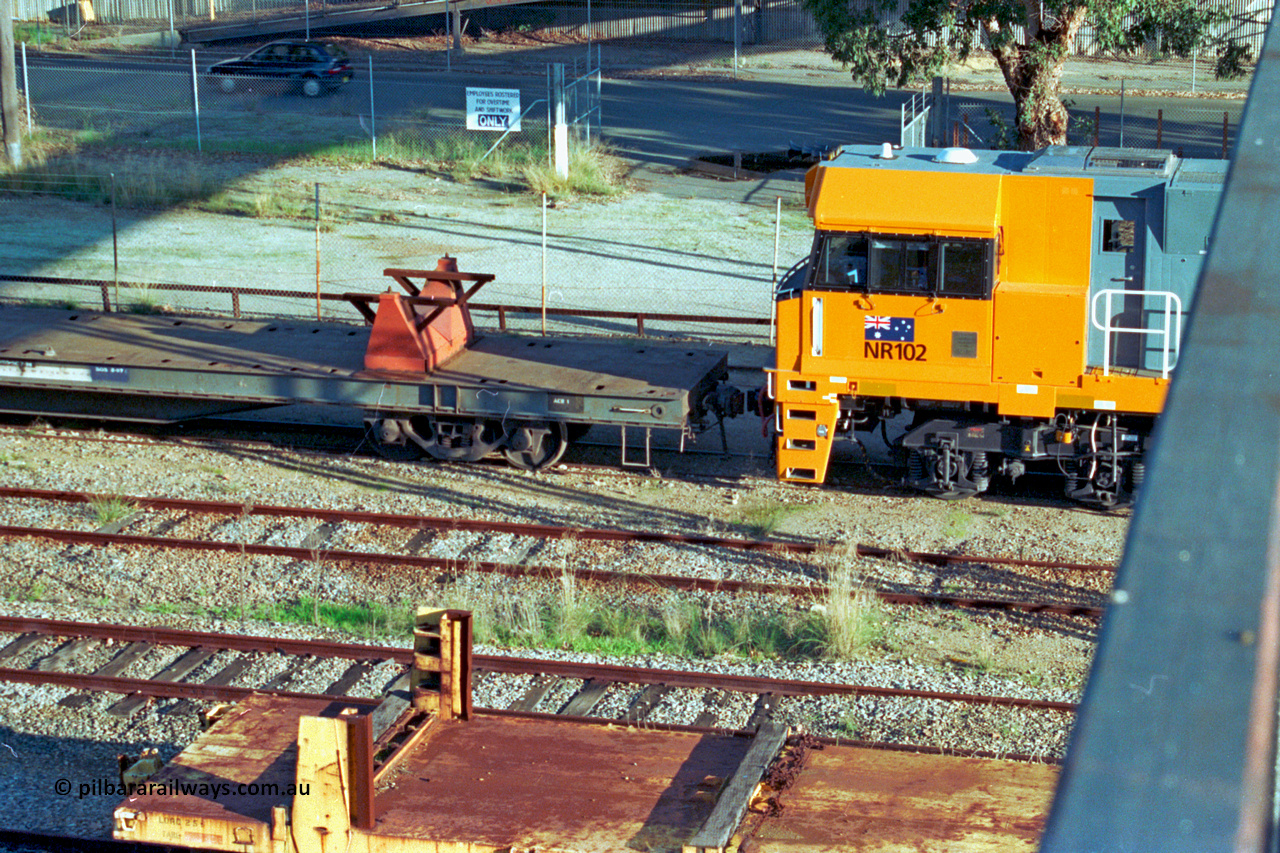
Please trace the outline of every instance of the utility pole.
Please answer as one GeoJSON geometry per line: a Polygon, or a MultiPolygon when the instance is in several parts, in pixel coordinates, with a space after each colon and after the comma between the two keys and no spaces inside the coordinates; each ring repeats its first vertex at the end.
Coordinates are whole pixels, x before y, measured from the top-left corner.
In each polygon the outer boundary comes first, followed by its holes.
{"type": "Polygon", "coordinates": [[[13,7],[12,0],[0,0],[0,117],[3,123],[3,131],[5,147],[9,162],[15,168],[21,167],[22,161],[17,88],[16,83],[16,68],[13,23],[13,7]]]}

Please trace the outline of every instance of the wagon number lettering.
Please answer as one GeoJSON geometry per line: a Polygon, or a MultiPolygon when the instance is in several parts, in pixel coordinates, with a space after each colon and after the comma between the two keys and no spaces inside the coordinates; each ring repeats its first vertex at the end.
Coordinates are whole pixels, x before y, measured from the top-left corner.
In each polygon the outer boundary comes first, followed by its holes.
{"type": "Polygon", "coordinates": [[[864,345],[864,357],[877,359],[907,361],[925,361],[927,348],[924,344],[878,341],[866,341],[864,345]]]}

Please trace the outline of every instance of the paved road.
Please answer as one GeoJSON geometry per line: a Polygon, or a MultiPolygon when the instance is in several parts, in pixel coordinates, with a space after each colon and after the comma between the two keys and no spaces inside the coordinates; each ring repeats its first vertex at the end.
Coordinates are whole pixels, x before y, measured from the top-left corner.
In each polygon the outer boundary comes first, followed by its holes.
{"type": "MultiPolygon", "coordinates": [[[[721,81],[608,79],[601,86],[605,135],[619,152],[655,166],[683,166],[691,157],[710,152],[781,150],[791,145],[874,143],[898,140],[900,107],[909,94],[894,91],[881,98],[873,98],[841,76],[792,74],[786,79],[742,79],[721,81]]],[[[335,134],[356,138],[373,130],[413,129],[428,137],[454,133],[463,125],[466,86],[520,89],[524,106],[546,97],[546,77],[468,73],[414,72],[374,66],[372,87],[367,66],[361,66],[356,80],[337,94],[313,99],[263,87],[226,95],[197,76],[203,134],[246,132],[254,135],[313,133],[318,145],[329,143],[335,134]]],[[[39,122],[80,127],[88,111],[111,127],[152,119],[152,135],[195,134],[191,58],[147,63],[32,59],[27,66],[29,90],[39,122]]],[[[1130,97],[1123,105],[1127,145],[1155,146],[1157,111],[1164,111],[1162,143],[1183,148],[1187,156],[1221,156],[1222,114],[1227,112],[1229,128],[1237,126],[1242,102],[1206,99],[1130,97]]],[[[1076,96],[1074,111],[1087,121],[1100,108],[1102,144],[1120,144],[1122,99],[1112,96],[1076,96]]],[[[981,134],[987,107],[1012,117],[1010,97],[999,93],[956,94],[953,118],[966,114],[981,134]]],[[[197,57],[196,68],[204,69],[212,58],[197,57]]],[[[536,120],[546,115],[539,104],[531,115],[536,120]]]]}

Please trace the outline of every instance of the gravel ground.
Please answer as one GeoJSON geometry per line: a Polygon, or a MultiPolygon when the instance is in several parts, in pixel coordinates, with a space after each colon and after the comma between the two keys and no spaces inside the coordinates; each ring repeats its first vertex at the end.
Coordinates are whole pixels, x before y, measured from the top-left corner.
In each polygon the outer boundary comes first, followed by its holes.
{"type": "MultiPolygon", "coordinates": [[[[678,479],[568,465],[536,476],[492,465],[452,466],[256,448],[53,441],[37,433],[0,435],[0,463],[9,484],[45,488],[598,526],[738,533],[773,524],[772,535],[794,540],[857,542],[899,549],[988,553],[1082,562],[1115,561],[1128,519],[1037,500],[984,499],[952,504],[870,488],[818,490],[777,484],[762,472],[727,475],[721,459],[695,460],[694,473],[678,479]]],[[[444,583],[432,573],[304,563],[255,556],[57,546],[37,540],[0,540],[4,612],[106,622],[127,621],[288,636],[336,636],[316,627],[213,618],[215,612],[301,598],[388,605],[470,602],[477,607],[562,594],[559,583],[464,574],[444,583]]],[[[879,638],[851,661],[758,659],[725,654],[701,660],[650,654],[610,661],[641,666],[1071,701],[1078,698],[1096,630],[1088,621],[915,608],[884,609],[879,638]]],[[[0,687],[0,760],[8,774],[0,789],[0,825],[106,835],[114,796],[78,795],[80,782],[115,779],[116,755],[154,747],[169,758],[199,732],[197,708],[188,702],[156,702],[126,719],[105,712],[116,698],[103,696],[74,711],[57,704],[66,691],[10,685],[0,687]],[[59,777],[75,782],[73,796],[55,797],[50,788],[59,777]]],[[[1061,755],[1070,726],[1070,715],[954,705],[933,700],[824,698],[779,699],[774,715],[797,728],[817,734],[1049,756],[1061,755]]],[[[454,533],[417,540],[416,553],[679,574],[795,581],[822,575],[830,567],[814,559],[683,546],[527,541],[514,537],[454,533]]],[[[408,549],[411,534],[353,525],[318,531],[315,521],[141,512],[125,531],[295,546],[322,531],[331,547],[358,550],[408,549]]],[[[754,696],[707,697],[702,691],[673,690],[645,718],[656,723],[692,723],[703,710],[714,709],[721,727],[741,727],[756,708],[754,696]]],[[[864,585],[943,589],[965,584],[965,567],[938,571],[898,562],[846,560],[864,585]]],[[[10,500],[0,510],[0,523],[97,528],[93,506],[10,500]]],[[[812,606],[805,601],[703,595],[690,597],[727,612],[798,613],[812,606]]],[[[524,695],[533,678],[484,676],[476,684],[475,701],[480,707],[506,707],[524,695]]],[[[294,673],[283,689],[321,692],[347,668],[345,662],[325,662],[294,673]]],[[[674,593],[588,591],[613,605],[661,607],[674,593]]],[[[1087,583],[1061,573],[1022,579],[1028,597],[1087,583]]],[[[622,718],[636,696],[633,688],[612,687],[595,712],[622,718]]],[[[263,684],[293,664],[265,655],[237,682],[263,684]]],[[[561,682],[540,701],[537,711],[557,712],[581,685],[561,682]]],[[[128,674],[152,674],[180,652],[158,648],[128,674]]],[[[598,656],[559,650],[516,650],[521,656],[597,661],[598,656]]],[[[393,674],[380,666],[355,691],[376,696],[393,674]]],[[[28,649],[12,666],[30,666],[55,649],[52,641],[28,649]]],[[[84,661],[96,667],[112,653],[102,646],[84,652],[84,661]]],[[[193,675],[208,677],[230,661],[220,654],[193,675]]],[[[407,645],[408,637],[381,635],[372,641],[407,645]]],[[[1095,597],[1106,581],[1092,580],[1095,597]]]]}

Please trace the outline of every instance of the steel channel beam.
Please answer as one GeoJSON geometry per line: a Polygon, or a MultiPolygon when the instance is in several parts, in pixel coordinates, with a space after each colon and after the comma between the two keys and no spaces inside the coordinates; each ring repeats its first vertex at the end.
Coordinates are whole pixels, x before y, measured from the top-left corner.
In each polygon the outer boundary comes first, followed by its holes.
{"type": "Polygon", "coordinates": [[[27,851],[36,850],[46,850],[58,853],[71,853],[76,850],[88,853],[179,853],[183,851],[201,851],[209,849],[170,844],[159,846],[152,843],[125,841],[101,837],[81,838],[20,830],[0,828],[0,845],[12,845],[14,849],[27,851]]]}
{"type": "MultiPolygon", "coordinates": [[[[1071,712],[1075,709],[1075,703],[1010,697],[997,697],[857,685],[762,678],[714,673],[689,672],[501,656],[477,655],[472,657],[474,670],[512,674],[542,674],[568,678],[595,679],[627,684],[659,684],[700,689],[720,689],[745,693],[772,693],[785,696],[838,695],[918,698],[1071,712]]],[[[278,652],[300,656],[337,657],[352,659],[392,660],[405,665],[412,663],[412,649],[240,635],[219,634],[142,626],[125,626],[0,616],[0,633],[36,633],[68,637],[90,637],[176,646],[200,646],[246,652],[278,652]]]]}
{"type": "MultiPolygon", "coordinates": [[[[248,554],[304,561],[319,561],[418,567],[453,572],[475,571],[518,577],[560,578],[566,573],[562,567],[528,566],[455,558],[444,558],[284,546],[274,546],[83,531],[74,531],[0,525],[0,536],[44,538],[56,541],[99,546],[123,545],[180,550],[248,554]]],[[[777,594],[816,596],[827,594],[824,585],[778,585],[753,582],[665,575],[615,572],[606,570],[572,569],[569,573],[579,580],[610,584],[626,583],[686,591],[777,594]]],[[[1014,610],[1075,616],[1099,616],[1101,610],[1085,606],[921,594],[875,592],[876,596],[890,603],[924,606],[949,605],[979,609],[1014,610]]]]}
{"type": "MultiPolygon", "coordinates": [[[[759,540],[747,540],[703,535],[572,527],[540,524],[423,516],[411,516],[371,512],[115,495],[10,487],[0,487],[0,497],[88,503],[101,499],[121,500],[139,507],[234,515],[260,515],[361,523],[418,530],[453,530],[508,534],[553,539],[569,538],[596,541],[646,542],[699,545],[743,550],[808,554],[831,549],[821,544],[759,540]]],[[[896,558],[935,565],[985,564],[1086,572],[1112,572],[1115,566],[1092,563],[1074,563],[908,551],[857,545],[857,556],[877,558],[896,558]]]]}

